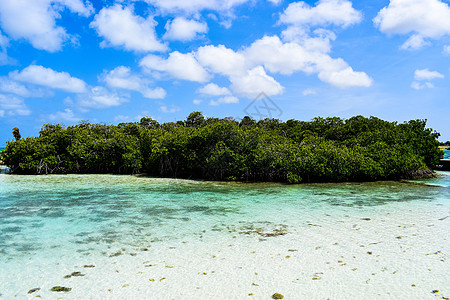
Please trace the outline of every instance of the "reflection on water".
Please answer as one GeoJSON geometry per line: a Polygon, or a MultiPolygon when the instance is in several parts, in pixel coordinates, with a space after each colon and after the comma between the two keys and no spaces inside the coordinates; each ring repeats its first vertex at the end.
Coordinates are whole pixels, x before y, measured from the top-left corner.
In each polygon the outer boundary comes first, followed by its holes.
{"type": "MultiPolygon", "coordinates": [[[[150,178],[138,176],[84,175],[20,176],[1,175],[0,180],[0,260],[25,255],[41,255],[49,249],[61,249],[69,252],[88,253],[108,247],[147,244],[154,241],[164,241],[196,235],[201,236],[204,231],[216,231],[230,234],[239,233],[266,235],[281,233],[294,224],[307,224],[316,218],[341,210],[349,213],[395,203],[413,206],[413,202],[438,201],[450,198],[449,188],[397,182],[286,185],[271,183],[239,184],[150,178]]],[[[440,177],[427,182],[449,187],[450,176],[440,173],[440,177]]]]}

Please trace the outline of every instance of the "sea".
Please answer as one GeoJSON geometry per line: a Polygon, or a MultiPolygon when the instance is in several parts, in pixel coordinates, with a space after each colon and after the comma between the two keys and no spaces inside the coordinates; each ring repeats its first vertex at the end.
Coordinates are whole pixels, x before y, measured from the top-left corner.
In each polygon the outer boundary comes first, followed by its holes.
{"type": "Polygon", "coordinates": [[[276,292],[288,299],[441,299],[450,297],[450,234],[450,172],[438,172],[438,177],[427,180],[393,182],[335,183],[288,185],[275,183],[233,183],[154,178],[142,176],[102,175],[56,175],[40,176],[0,175],[0,299],[206,299],[270,299],[276,292]]]}
{"type": "Polygon", "coordinates": [[[444,159],[450,159],[450,150],[444,150],[444,159]]]}

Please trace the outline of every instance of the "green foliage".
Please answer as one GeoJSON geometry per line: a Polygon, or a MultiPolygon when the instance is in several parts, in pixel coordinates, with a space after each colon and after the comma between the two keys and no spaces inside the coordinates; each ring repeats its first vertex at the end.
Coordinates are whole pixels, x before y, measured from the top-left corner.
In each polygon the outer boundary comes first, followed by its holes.
{"type": "Polygon", "coordinates": [[[21,135],[19,129],[16,127],[15,126],[12,130],[13,137],[14,137],[16,141],[20,140],[21,139],[21,135]]]}
{"type": "Polygon", "coordinates": [[[309,122],[290,120],[284,122],[274,119],[256,121],[247,116],[238,122],[231,118],[206,118],[199,112],[192,112],[185,121],[161,123],[146,117],[135,123],[121,123],[117,125],[93,124],[84,121],[74,126],[65,127],[59,124],[45,124],[37,137],[30,137],[7,143],[6,149],[0,153],[0,159],[15,173],[24,174],[77,173],[115,173],[122,174],[145,173],[154,176],[194,178],[213,180],[268,181],[293,183],[335,181],[358,181],[396,179],[414,176],[420,172],[427,174],[438,162],[443,153],[438,148],[439,134],[426,127],[426,120],[414,120],[400,124],[389,122],[373,117],[368,118],[357,116],[346,120],[338,118],[315,118],[309,122]]]}

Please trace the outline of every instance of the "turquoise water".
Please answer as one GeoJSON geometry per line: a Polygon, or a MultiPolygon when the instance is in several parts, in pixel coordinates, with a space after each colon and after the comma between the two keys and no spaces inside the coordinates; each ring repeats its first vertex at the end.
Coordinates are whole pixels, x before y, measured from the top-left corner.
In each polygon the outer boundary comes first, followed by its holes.
{"type": "Polygon", "coordinates": [[[434,178],[429,179],[425,179],[410,181],[413,182],[422,183],[424,184],[449,188],[450,188],[450,172],[448,171],[436,171],[436,177],[434,178]]]}
{"type": "Polygon", "coordinates": [[[41,273],[69,272],[76,262],[90,262],[114,256],[118,253],[150,248],[157,245],[206,239],[211,243],[227,238],[253,236],[256,242],[266,233],[295,232],[324,222],[324,218],[338,219],[344,216],[360,216],[414,209],[420,211],[425,207],[438,205],[440,211],[444,213],[450,212],[450,175],[441,171],[438,178],[419,182],[433,185],[412,184],[404,182],[353,183],[296,185],[221,183],[168,179],[158,179],[138,176],[82,175],[20,176],[0,175],[0,282],[0,294],[19,293],[34,286],[21,286],[21,282],[32,282],[33,275],[23,270],[23,264],[29,265],[30,270],[41,269],[41,273]]]}
{"type": "Polygon", "coordinates": [[[324,211],[352,211],[400,202],[431,201],[449,196],[450,178],[446,172],[440,172],[441,176],[427,181],[431,184],[441,184],[448,188],[439,189],[393,182],[303,185],[293,186],[274,184],[227,184],[127,176],[98,175],[40,176],[15,176],[1,175],[0,180],[0,252],[3,260],[25,255],[32,256],[48,248],[57,249],[70,245],[78,250],[93,247],[145,246],[148,242],[172,239],[180,239],[186,236],[201,234],[201,230],[225,230],[227,226],[252,225],[270,221],[275,224],[306,222],[324,211]]]}
{"type": "Polygon", "coordinates": [[[450,158],[450,150],[444,150],[444,158],[447,158],[445,159],[450,158]]]}

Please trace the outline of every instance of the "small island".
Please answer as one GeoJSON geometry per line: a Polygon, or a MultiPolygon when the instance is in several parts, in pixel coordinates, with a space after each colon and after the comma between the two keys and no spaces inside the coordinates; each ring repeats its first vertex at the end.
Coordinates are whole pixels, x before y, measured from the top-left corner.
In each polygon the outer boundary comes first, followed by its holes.
{"type": "Polygon", "coordinates": [[[117,125],[93,124],[84,122],[68,127],[58,124],[44,124],[37,137],[21,138],[18,129],[14,128],[15,141],[9,142],[0,154],[1,161],[8,166],[13,174],[106,174],[147,174],[151,176],[226,181],[270,181],[291,183],[390,180],[406,178],[420,178],[433,176],[432,170],[443,156],[437,138],[441,135],[426,126],[426,120],[412,120],[404,123],[390,122],[374,117],[357,116],[347,119],[335,117],[327,118],[318,117],[308,122],[295,120],[281,121],[277,119],[266,119],[257,121],[247,116],[238,121],[232,118],[207,118],[200,112],[192,112],[184,121],[161,123],[145,116],[139,122],[121,123],[117,125]]]}

